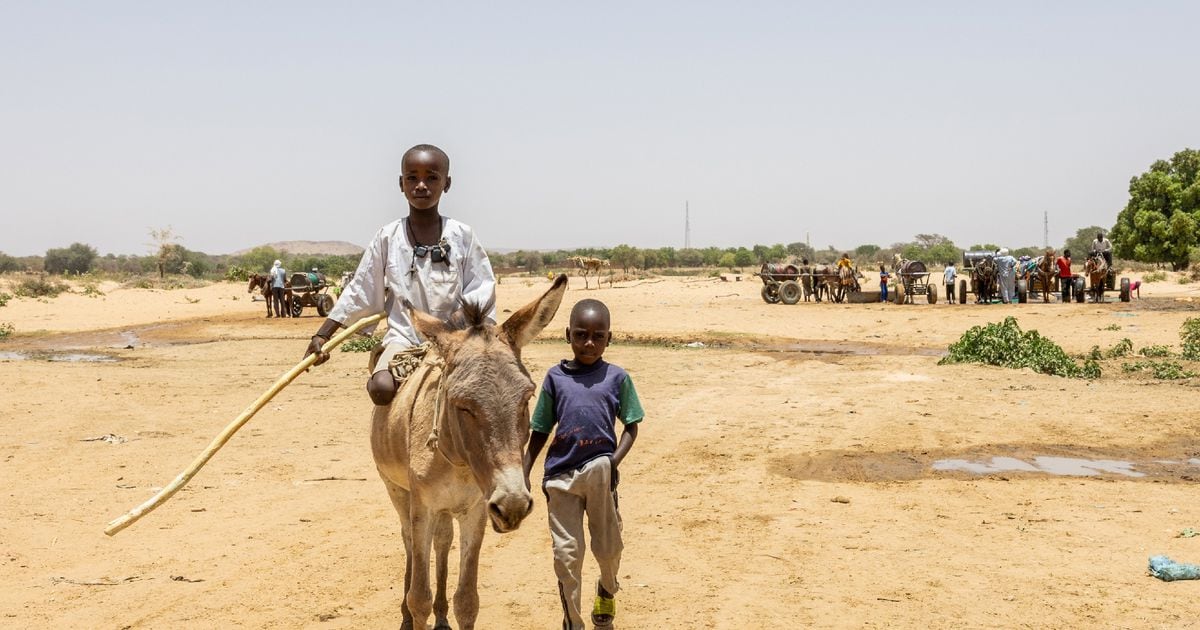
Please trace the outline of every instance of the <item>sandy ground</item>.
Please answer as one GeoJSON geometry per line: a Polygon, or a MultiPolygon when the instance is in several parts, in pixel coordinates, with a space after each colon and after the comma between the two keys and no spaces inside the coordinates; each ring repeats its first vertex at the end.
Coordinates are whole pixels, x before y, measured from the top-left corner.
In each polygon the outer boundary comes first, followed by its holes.
{"type": "MultiPolygon", "coordinates": [[[[570,304],[586,295],[609,303],[618,340],[605,356],[633,373],[648,414],[639,440],[621,472],[626,542],[617,626],[624,628],[973,627],[1196,627],[1200,582],[1163,583],[1146,575],[1147,556],[1160,553],[1200,563],[1200,538],[1176,537],[1183,528],[1200,528],[1200,449],[1200,380],[1162,382],[1122,374],[1119,361],[1105,362],[1105,377],[1091,383],[983,366],[937,366],[938,354],[967,328],[1012,315],[1077,353],[1127,337],[1136,345],[1177,344],[1178,326],[1200,306],[1200,285],[1152,284],[1131,305],[764,305],[757,280],[723,282],[701,278],[664,278],[583,291],[576,279],[553,326],[524,356],[536,380],[570,349],[557,339],[570,304]],[[939,460],[987,461],[994,457],[1064,456],[1129,462],[1143,477],[1110,472],[1087,477],[1027,472],[979,474],[933,470],[939,460]]],[[[341,353],[275,398],[175,499],[113,539],[103,535],[104,526],[172,479],[224,425],[297,360],[320,319],[268,320],[240,285],[219,284],[199,289],[156,291],[101,287],[106,295],[13,300],[0,313],[18,332],[0,344],[0,409],[0,477],[7,495],[0,522],[0,626],[52,628],[394,628],[399,624],[403,554],[397,519],[373,468],[368,443],[369,401],[363,392],[365,355],[341,353]],[[113,362],[51,362],[70,353],[100,354],[113,362]],[[88,441],[111,433],[125,442],[88,441]]],[[[559,614],[542,498],[517,533],[486,535],[481,566],[481,628],[558,628],[559,614]]],[[[498,289],[501,311],[515,310],[548,287],[546,280],[505,280],[498,289]]]]}

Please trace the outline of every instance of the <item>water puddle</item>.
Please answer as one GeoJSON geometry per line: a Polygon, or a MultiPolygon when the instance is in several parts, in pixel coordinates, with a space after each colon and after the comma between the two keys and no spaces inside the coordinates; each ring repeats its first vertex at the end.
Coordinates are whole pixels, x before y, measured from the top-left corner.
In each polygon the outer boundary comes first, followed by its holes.
{"type": "Polygon", "coordinates": [[[43,361],[77,363],[114,363],[120,361],[118,357],[95,353],[58,353],[36,352],[0,352],[0,361],[43,361]]]}
{"type": "Polygon", "coordinates": [[[1116,478],[1134,481],[1179,482],[1197,483],[1200,479],[1200,459],[1194,439],[1189,437],[1169,440],[1156,446],[1127,449],[1106,449],[1082,446],[1043,444],[1001,444],[958,450],[947,449],[880,452],[852,450],[823,451],[810,454],[793,453],[772,458],[768,468],[773,473],[799,480],[870,482],[901,481],[931,478],[970,479],[984,476],[1001,478],[1060,477],[1116,478]]]}
{"type": "MultiPolygon", "coordinates": [[[[1119,460],[1097,460],[1067,457],[1039,456],[1033,458],[1032,463],[1012,457],[994,457],[987,461],[973,461],[962,459],[945,459],[934,461],[931,467],[933,471],[960,471],[978,474],[987,474],[1009,472],[1038,472],[1063,476],[1094,476],[1106,473],[1116,474],[1132,477],[1145,477],[1145,473],[1136,471],[1134,462],[1119,460]]],[[[1164,459],[1154,463],[1165,464],[1164,459]]]]}

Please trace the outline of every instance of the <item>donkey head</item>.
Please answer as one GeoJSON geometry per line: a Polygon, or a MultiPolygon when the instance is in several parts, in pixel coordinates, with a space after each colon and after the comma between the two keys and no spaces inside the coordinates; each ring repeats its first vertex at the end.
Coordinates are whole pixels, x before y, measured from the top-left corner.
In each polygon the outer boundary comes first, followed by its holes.
{"type": "Polygon", "coordinates": [[[523,470],[523,449],[529,437],[529,401],[535,390],[534,383],[521,361],[520,350],[553,320],[567,287],[567,277],[560,274],[545,294],[517,311],[502,326],[493,326],[485,322],[486,309],[478,305],[465,305],[460,321],[449,323],[410,309],[410,316],[418,332],[436,346],[445,362],[445,397],[441,405],[446,415],[439,438],[441,449],[451,461],[467,466],[487,502],[489,519],[495,532],[515,530],[531,509],[533,502],[523,470]]]}

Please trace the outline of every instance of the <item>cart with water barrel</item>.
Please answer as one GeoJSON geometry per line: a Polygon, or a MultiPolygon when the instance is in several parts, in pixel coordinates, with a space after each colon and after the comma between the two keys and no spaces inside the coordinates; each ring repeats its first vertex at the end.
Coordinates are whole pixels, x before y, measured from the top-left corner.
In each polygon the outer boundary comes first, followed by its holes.
{"type": "Polygon", "coordinates": [[[938,298],[937,285],[929,281],[930,273],[925,263],[918,261],[901,260],[897,267],[894,275],[896,288],[891,299],[897,304],[914,303],[914,296],[924,295],[929,304],[936,304],[938,298]]]}
{"type": "Polygon", "coordinates": [[[327,291],[331,286],[326,276],[314,270],[310,272],[299,272],[293,273],[289,290],[291,294],[291,312],[293,317],[300,317],[305,307],[315,307],[320,316],[325,317],[332,311],[336,299],[327,291]]]}

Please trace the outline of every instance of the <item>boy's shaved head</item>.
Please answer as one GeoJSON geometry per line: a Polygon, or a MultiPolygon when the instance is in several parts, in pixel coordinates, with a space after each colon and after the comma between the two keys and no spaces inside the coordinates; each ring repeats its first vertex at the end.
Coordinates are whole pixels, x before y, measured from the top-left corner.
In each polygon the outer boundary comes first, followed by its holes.
{"type": "Polygon", "coordinates": [[[595,317],[601,320],[605,329],[610,328],[610,315],[607,306],[601,301],[594,299],[584,299],[575,304],[571,312],[570,319],[570,326],[574,327],[579,323],[582,318],[589,317],[587,318],[595,317]]]}
{"type": "Polygon", "coordinates": [[[450,160],[447,154],[437,146],[429,144],[419,144],[408,149],[402,157],[402,165],[406,162],[411,155],[419,153],[430,153],[435,155],[443,162],[445,171],[448,172],[450,168],[450,160]]]}

